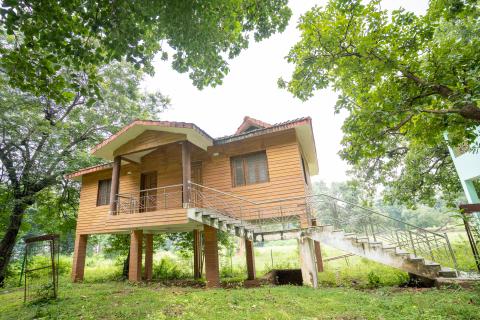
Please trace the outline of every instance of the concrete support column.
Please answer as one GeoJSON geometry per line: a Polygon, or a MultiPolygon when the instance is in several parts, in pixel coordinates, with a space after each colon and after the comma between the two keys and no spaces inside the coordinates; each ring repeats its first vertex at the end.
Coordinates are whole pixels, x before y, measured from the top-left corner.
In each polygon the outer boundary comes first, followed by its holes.
{"type": "Polygon", "coordinates": [[[202,256],[201,235],[200,230],[193,230],[193,244],[194,272],[194,279],[200,279],[202,275],[202,264],[201,266],[202,256]]]}
{"type": "Polygon", "coordinates": [[[218,247],[217,236],[217,230],[210,226],[204,225],[204,236],[205,242],[204,246],[205,258],[205,270],[206,274],[207,288],[214,288],[220,286],[219,269],[218,247]]]}
{"type": "Polygon", "coordinates": [[[133,282],[137,282],[141,281],[142,257],[142,250],[143,230],[135,230],[131,232],[130,239],[130,251],[129,270],[129,274],[128,279],[133,282]]]}
{"type": "Polygon", "coordinates": [[[121,157],[119,156],[115,156],[114,158],[112,172],[111,184],[110,197],[110,214],[116,214],[117,208],[116,206],[117,196],[119,192],[119,182],[121,163],[121,157]]]}
{"type": "Polygon", "coordinates": [[[86,255],[86,251],[88,238],[88,235],[81,235],[77,234],[75,241],[73,258],[72,271],[71,278],[73,282],[78,282],[83,281],[84,275],[84,271],[86,255]]]}
{"type": "Polygon", "coordinates": [[[183,197],[183,207],[187,209],[190,205],[191,197],[190,186],[189,182],[191,181],[191,144],[186,140],[182,142],[182,176],[183,194],[182,199],[183,197]]]}
{"type": "Polygon", "coordinates": [[[301,267],[303,282],[303,284],[316,288],[318,287],[318,276],[315,263],[313,256],[313,240],[307,237],[301,237],[299,240],[300,265],[301,267]]]}
{"type": "Polygon", "coordinates": [[[247,280],[254,280],[256,277],[255,265],[255,261],[254,250],[253,241],[249,240],[245,237],[245,251],[246,255],[247,273],[247,280]]]}
{"type": "Polygon", "coordinates": [[[152,280],[153,270],[153,234],[146,234],[145,237],[145,252],[144,273],[144,278],[147,282],[152,280]]]}
{"type": "MultiPolygon", "coordinates": [[[[315,259],[318,273],[319,272],[323,272],[324,270],[322,257],[321,248],[320,242],[314,240],[314,249],[315,259]]],[[[312,226],[317,226],[317,222],[316,219],[312,219],[311,222],[312,226]]]]}

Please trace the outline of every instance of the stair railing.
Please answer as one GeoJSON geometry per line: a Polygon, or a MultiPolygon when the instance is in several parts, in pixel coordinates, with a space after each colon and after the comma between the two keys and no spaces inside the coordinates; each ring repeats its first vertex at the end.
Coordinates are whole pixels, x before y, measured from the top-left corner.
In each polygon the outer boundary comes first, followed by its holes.
{"type": "Polygon", "coordinates": [[[457,261],[452,246],[446,233],[439,233],[422,228],[401,220],[351,202],[343,200],[327,194],[320,193],[301,196],[289,197],[257,202],[232,194],[191,182],[191,190],[197,194],[191,198],[201,199],[195,205],[202,206],[239,220],[255,228],[255,233],[279,232],[300,229],[308,224],[314,217],[317,221],[317,225],[332,225],[336,229],[355,234],[371,242],[381,243],[385,247],[397,247],[422,258],[440,263],[458,269],[457,261]]]}

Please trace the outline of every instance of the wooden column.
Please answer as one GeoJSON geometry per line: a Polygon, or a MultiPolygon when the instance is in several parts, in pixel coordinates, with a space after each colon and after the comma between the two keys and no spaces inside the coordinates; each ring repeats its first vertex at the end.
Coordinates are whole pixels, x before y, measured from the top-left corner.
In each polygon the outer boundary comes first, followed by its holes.
{"type": "Polygon", "coordinates": [[[207,288],[214,288],[220,286],[219,269],[218,247],[217,236],[217,230],[210,226],[204,225],[204,232],[205,246],[204,244],[205,260],[206,283],[207,288]]]}
{"type": "Polygon", "coordinates": [[[72,270],[71,277],[73,282],[78,282],[83,281],[84,275],[84,271],[86,255],[86,251],[88,238],[88,235],[81,235],[77,234],[76,236],[74,249],[73,260],[72,270]]]}
{"type": "Polygon", "coordinates": [[[153,234],[146,234],[145,237],[145,252],[144,273],[144,278],[147,282],[152,280],[153,268],[153,234]]]}
{"type": "Polygon", "coordinates": [[[247,274],[247,279],[249,280],[253,280],[256,278],[255,265],[255,261],[254,250],[253,241],[249,240],[245,237],[245,250],[246,254],[247,274]]]}
{"type": "Polygon", "coordinates": [[[131,232],[130,239],[130,249],[129,272],[129,281],[136,282],[141,281],[142,257],[142,248],[143,230],[135,230],[131,232]]]}
{"type": "Polygon", "coordinates": [[[191,144],[186,140],[182,142],[182,173],[183,195],[183,207],[188,209],[190,202],[190,187],[189,183],[191,179],[191,144]]]}
{"type": "Polygon", "coordinates": [[[121,161],[121,157],[119,156],[115,156],[114,158],[112,172],[111,184],[110,199],[110,214],[116,214],[117,209],[116,206],[117,197],[119,190],[119,181],[120,173],[121,161]]]}
{"type": "Polygon", "coordinates": [[[194,261],[194,279],[200,279],[202,274],[202,268],[201,263],[202,257],[201,236],[200,230],[193,230],[193,247],[194,251],[193,255],[194,261]]]}
{"type": "MultiPolygon", "coordinates": [[[[319,272],[323,272],[324,270],[322,255],[321,250],[321,246],[319,241],[314,241],[314,249],[315,259],[318,273],[319,272]]],[[[312,219],[311,222],[312,226],[317,226],[317,222],[316,219],[312,219]]]]}

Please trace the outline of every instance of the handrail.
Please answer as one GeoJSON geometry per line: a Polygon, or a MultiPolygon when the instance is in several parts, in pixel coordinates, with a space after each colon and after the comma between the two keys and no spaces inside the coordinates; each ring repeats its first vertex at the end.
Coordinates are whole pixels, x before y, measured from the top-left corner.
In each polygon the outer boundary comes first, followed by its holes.
{"type": "Polygon", "coordinates": [[[295,200],[301,200],[306,198],[321,197],[326,197],[349,205],[369,212],[383,217],[403,224],[416,229],[432,234],[442,237],[445,235],[438,233],[434,232],[414,225],[404,221],[391,217],[369,208],[361,206],[357,204],[344,200],[338,198],[324,193],[317,193],[313,195],[298,196],[292,197],[282,198],[258,202],[249,200],[235,195],[230,193],[221,191],[214,188],[204,186],[193,182],[189,182],[190,184],[223,194],[249,203],[257,206],[267,204],[290,201],[295,200]]]}
{"type": "MultiPolygon", "coordinates": [[[[174,184],[176,185],[171,185],[163,186],[155,188],[143,189],[139,190],[138,193],[144,192],[157,190],[164,189],[179,187],[183,186],[183,184],[174,184]]],[[[117,196],[121,196],[128,195],[132,196],[135,193],[129,192],[131,193],[118,193],[117,196]]]]}

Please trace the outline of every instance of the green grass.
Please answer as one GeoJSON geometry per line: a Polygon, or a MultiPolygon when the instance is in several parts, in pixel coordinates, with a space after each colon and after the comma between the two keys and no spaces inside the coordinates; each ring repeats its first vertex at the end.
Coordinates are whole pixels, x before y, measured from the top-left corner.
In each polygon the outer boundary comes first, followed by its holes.
{"type": "Polygon", "coordinates": [[[351,288],[321,288],[317,290],[305,287],[266,287],[254,289],[221,289],[211,290],[171,287],[166,287],[156,284],[134,286],[124,282],[116,282],[73,284],[64,281],[61,285],[59,300],[38,304],[22,304],[22,290],[15,289],[11,292],[0,294],[0,319],[175,319],[356,319],[480,319],[480,291],[441,289],[425,289],[421,290],[390,288],[384,288],[372,290],[358,290],[351,288]]]}

